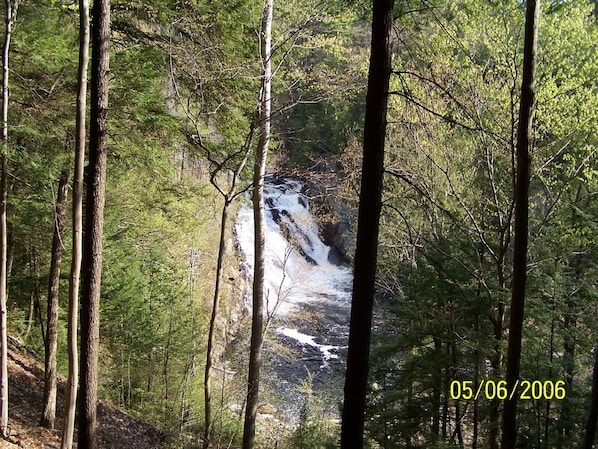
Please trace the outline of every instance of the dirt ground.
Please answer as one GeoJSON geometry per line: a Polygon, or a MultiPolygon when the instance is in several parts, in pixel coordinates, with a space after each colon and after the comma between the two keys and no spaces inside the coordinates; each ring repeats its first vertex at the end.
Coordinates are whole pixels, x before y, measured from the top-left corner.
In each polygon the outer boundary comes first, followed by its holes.
{"type": "MultiPolygon", "coordinates": [[[[30,448],[41,449],[60,449],[65,386],[65,379],[59,379],[57,402],[57,415],[56,430],[45,429],[39,426],[43,393],[43,365],[17,348],[13,340],[8,345],[9,360],[8,364],[9,376],[9,439],[0,439],[0,449],[30,448]]],[[[100,402],[98,409],[98,447],[103,448],[149,449],[160,448],[162,432],[158,429],[131,416],[108,404],[100,402]]]]}

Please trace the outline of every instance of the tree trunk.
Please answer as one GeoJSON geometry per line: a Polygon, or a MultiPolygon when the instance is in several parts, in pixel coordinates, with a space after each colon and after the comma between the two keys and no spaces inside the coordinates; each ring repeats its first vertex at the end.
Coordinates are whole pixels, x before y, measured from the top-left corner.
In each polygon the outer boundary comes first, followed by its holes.
{"type": "Polygon", "coordinates": [[[85,232],[82,267],[81,347],[81,383],[79,405],[78,448],[83,449],[95,449],[97,398],[97,386],[99,339],[99,309],[102,265],[102,245],[106,168],[109,52],[110,20],[110,0],[96,0],[93,5],[92,52],[91,69],[90,106],[89,176],[87,186],[85,232]]]}
{"type": "Polygon", "coordinates": [[[47,327],[45,343],[45,376],[42,417],[39,425],[52,429],[54,428],[56,412],[56,393],[57,383],[56,362],[57,340],[58,314],[59,305],[58,300],[60,274],[63,248],[62,239],[65,227],[65,211],[68,183],[68,172],[64,169],[60,178],[55,210],[54,230],[48,288],[47,321],[47,327]]]}
{"type": "MultiPolygon", "coordinates": [[[[503,332],[504,312],[504,303],[500,298],[497,308],[496,315],[491,317],[491,321],[493,326],[493,337],[495,341],[494,351],[490,358],[492,369],[495,376],[499,375],[501,371],[501,365],[502,355],[501,344],[503,332]]],[[[488,445],[489,449],[498,449],[499,410],[500,404],[498,398],[494,398],[491,400],[489,417],[490,425],[488,440],[488,445]]],[[[499,284],[502,290],[504,283],[500,274],[503,268],[499,268],[499,284]]]]}
{"type": "Polygon", "coordinates": [[[373,5],[372,34],[364,131],[364,147],[357,235],[347,365],[342,416],[341,449],[359,449],[363,447],[364,416],[367,386],[372,314],[375,286],[379,224],[384,164],[384,152],[386,129],[386,118],[389,82],[391,70],[391,34],[393,23],[393,12],[394,0],[374,0],[373,5]]]}
{"type": "Polygon", "coordinates": [[[34,307],[40,326],[40,331],[45,346],[46,334],[40,298],[41,296],[40,279],[40,275],[37,255],[39,249],[34,245],[34,241],[37,243],[40,239],[39,235],[31,236],[29,244],[30,258],[30,274],[32,281],[34,303],[34,307]]]}
{"type": "Polygon", "coordinates": [[[574,299],[568,297],[565,302],[566,310],[563,319],[564,342],[563,343],[563,358],[564,378],[566,395],[560,402],[560,432],[566,439],[570,437],[573,418],[573,402],[570,398],[573,391],[576,341],[575,335],[576,329],[576,320],[574,308],[574,299]]]}
{"type": "Polygon", "coordinates": [[[6,193],[7,171],[7,162],[6,147],[1,156],[1,161],[2,171],[0,185],[0,256],[0,312],[1,316],[0,325],[1,362],[0,387],[0,432],[4,438],[8,436],[8,377],[7,330],[7,303],[6,286],[7,282],[6,271],[6,205],[7,197],[6,193]]]}
{"type": "Polygon", "coordinates": [[[27,326],[25,332],[23,336],[24,341],[26,341],[31,331],[32,325],[35,318],[35,298],[33,292],[30,292],[30,296],[29,307],[27,317],[27,326]]]}
{"type": "Polygon", "coordinates": [[[582,449],[592,449],[595,435],[598,418],[598,341],[594,345],[594,361],[592,381],[591,399],[585,427],[584,439],[583,442],[582,449]]]}
{"type": "Polygon", "coordinates": [[[9,68],[9,55],[12,26],[16,17],[18,5],[18,0],[5,0],[5,34],[3,46],[3,56],[2,63],[3,75],[2,98],[2,152],[0,158],[1,172],[0,187],[0,316],[0,347],[0,432],[4,437],[8,436],[8,370],[7,365],[8,361],[7,346],[7,228],[6,214],[8,181],[8,104],[9,94],[8,90],[9,68]]]}
{"type": "MultiPolygon", "coordinates": [[[[509,392],[514,391],[519,377],[521,350],[521,342],[524,312],[527,260],[528,218],[528,199],[530,160],[529,152],[532,138],[532,115],[534,106],[535,90],[535,72],[540,4],[538,0],[531,0],[527,3],[522,84],[517,139],[517,164],[515,192],[515,206],[514,241],[512,290],[506,375],[507,388],[509,392]]],[[[501,449],[511,449],[515,447],[517,430],[516,423],[517,390],[504,400],[501,449]]]]}
{"type": "Polygon", "coordinates": [[[228,211],[231,203],[228,197],[224,199],[221,218],[219,246],[216,271],[216,277],[213,300],[212,310],[209,329],[204,378],[205,424],[203,448],[208,449],[212,430],[211,383],[210,379],[213,360],[213,348],[215,336],[216,320],[218,312],[221,286],[223,263],[225,252],[226,227],[228,222],[228,211]]]}
{"type": "Polygon", "coordinates": [[[83,179],[86,133],[85,129],[86,117],[87,75],[90,31],[89,26],[89,0],[79,0],[80,23],[79,38],[80,42],[79,57],[77,106],[76,119],[76,138],[75,161],[73,188],[73,203],[72,208],[73,220],[72,227],[73,231],[72,256],[69,283],[68,342],[69,369],[65,405],[65,416],[63,426],[61,449],[71,449],[73,440],[79,368],[78,363],[77,337],[78,321],[79,284],[82,254],[82,223],[83,179]]]}
{"type": "Polygon", "coordinates": [[[169,382],[170,374],[169,365],[171,346],[171,342],[173,330],[174,304],[174,298],[171,298],[170,305],[169,313],[168,330],[166,343],[164,349],[164,355],[162,367],[162,375],[164,384],[163,409],[164,417],[168,412],[169,390],[169,382]]]}
{"type": "Polygon", "coordinates": [[[254,448],[259,389],[260,372],[262,357],[263,331],[263,312],[265,265],[265,223],[263,190],[267,155],[270,137],[271,89],[272,72],[271,67],[271,38],[273,11],[273,0],[265,0],[261,30],[261,47],[262,79],[260,97],[259,117],[260,121],[260,134],[256,154],[253,183],[254,237],[254,252],[255,256],[254,265],[252,327],[247,392],[247,398],[243,437],[243,449],[250,449],[254,448]]]}
{"type": "Polygon", "coordinates": [[[80,27],[79,32],[79,39],[80,43],[79,52],[78,84],[76,120],[76,138],[75,161],[73,185],[72,226],[73,234],[71,267],[69,281],[68,341],[68,348],[69,368],[65,404],[65,416],[63,426],[61,449],[71,449],[73,440],[79,372],[77,343],[79,288],[82,253],[83,180],[86,136],[86,111],[87,75],[90,31],[89,24],[89,0],[79,0],[80,27]]]}
{"type": "MultiPolygon", "coordinates": [[[[430,442],[433,444],[440,439],[441,401],[442,369],[435,369],[430,373],[432,378],[431,418],[432,422],[431,429],[430,442]]],[[[442,360],[442,343],[440,339],[436,337],[433,337],[435,360],[439,361],[442,360]]],[[[443,436],[446,436],[446,427],[445,427],[443,436]]]]}

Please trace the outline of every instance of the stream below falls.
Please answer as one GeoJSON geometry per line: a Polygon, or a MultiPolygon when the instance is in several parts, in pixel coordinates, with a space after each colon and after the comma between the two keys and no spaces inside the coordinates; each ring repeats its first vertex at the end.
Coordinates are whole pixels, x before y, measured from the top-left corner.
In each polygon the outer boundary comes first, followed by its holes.
{"type": "MultiPolygon", "coordinates": [[[[325,394],[340,401],[342,394],[346,347],[348,340],[352,275],[350,268],[332,263],[331,248],[322,242],[316,219],[310,212],[309,199],[302,193],[303,185],[299,181],[271,176],[267,176],[265,184],[266,250],[265,307],[270,318],[264,349],[268,366],[263,369],[273,377],[267,383],[274,385],[280,393],[282,402],[287,411],[295,415],[303,403],[301,390],[308,378],[311,391],[325,394]]],[[[238,244],[244,256],[243,268],[248,279],[252,279],[254,257],[253,212],[249,204],[244,204],[240,209],[235,227],[238,244]]],[[[251,291],[247,291],[245,299],[246,306],[251,309],[251,291]]]]}

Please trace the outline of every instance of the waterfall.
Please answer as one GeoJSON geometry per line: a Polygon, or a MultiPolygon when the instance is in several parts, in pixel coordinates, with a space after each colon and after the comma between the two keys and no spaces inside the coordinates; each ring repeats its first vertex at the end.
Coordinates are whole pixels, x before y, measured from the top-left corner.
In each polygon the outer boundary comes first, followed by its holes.
{"type": "MultiPolygon", "coordinates": [[[[343,363],[341,352],[347,346],[352,274],[349,268],[331,263],[330,248],[322,242],[317,222],[310,210],[309,200],[302,192],[303,185],[299,181],[268,176],[265,183],[266,249],[265,307],[272,318],[272,326],[280,343],[293,349],[297,357],[289,361],[281,357],[275,357],[275,369],[280,384],[288,384],[293,388],[309,372],[314,384],[325,384],[338,377],[339,366],[343,363]]],[[[238,244],[244,257],[243,267],[248,278],[252,278],[254,257],[253,236],[253,212],[249,205],[242,205],[235,226],[238,244]]],[[[250,291],[245,299],[247,308],[251,308],[250,291]]]]}

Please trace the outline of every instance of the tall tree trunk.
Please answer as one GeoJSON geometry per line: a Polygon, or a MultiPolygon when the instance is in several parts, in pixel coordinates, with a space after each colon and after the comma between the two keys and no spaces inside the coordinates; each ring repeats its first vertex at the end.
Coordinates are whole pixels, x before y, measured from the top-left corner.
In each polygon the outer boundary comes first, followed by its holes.
{"type": "Polygon", "coordinates": [[[571,434],[573,407],[573,402],[570,398],[573,391],[574,376],[576,339],[575,335],[576,329],[576,320],[574,306],[575,300],[569,296],[565,302],[566,311],[563,320],[564,341],[563,344],[563,358],[564,378],[566,395],[560,402],[560,415],[559,424],[561,434],[567,439],[571,434]]]}
{"type": "MultiPolygon", "coordinates": [[[[575,406],[572,397],[575,373],[575,358],[577,323],[577,315],[579,312],[576,308],[577,301],[574,295],[567,295],[565,302],[565,309],[563,319],[563,330],[564,336],[562,365],[564,370],[565,396],[560,402],[559,431],[566,441],[570,437],[573,424],[574,424],[575,406]]],[[[569,260],[569,264],[574,268],[573,273],[573,279],[575,283],[583,284],[582,262],[584,249],[580,247],[579,251],[573,253],[569,260]]],[[[579,204],[581,200],[582,192],[582,184],[577,186],[571,215],[570,224],[571,229],[579,229],[581,216],[575,211],[579,208],[583,211],[583,206],[579,204]]]]}
{"type": "Polygon", "coordinates": [[[7,197],[6,193],[7,171],[7,157],[5,148],[1,156],[1,161],[2,171],[0,185],[0,272],[0,312],[1,316],[0,323],[1,364],[0,385],[0,432],[4,438],[8,436],[8,377],[7,330],[7,303],[6,286],[7,282],[6,269],[6,205],[7,197]]]}
{"type": "MultiPolygon", "coordinates": [[[[501,369],[502,353],[501,346],[503,332],[504,312],[504,303],[500,298],[497,308],[497,313],[490,318],[493,325],[493,335],[495,343],[494,350],[490,358],[493,374],[497,376],[501,373],[501,369]]],[[[500,403],[497,397],[491,400],[489,417],[490,425],[488,440],[489,449],[498,449],[499,411],[500,403]]],[[[499,273],[499,284],[502,288],[504,284],[499,273]]]]}
{"type": "Polygon", "coordinates": [[[80,45],[79,50],[78,87],[76,113],[76,136],[75,161],[73,185],[72,224],[72,254],[69,283],[68,338],[68,348],[69,368],[65,404],[65,416],[63,426],[61,449],[71,449],[73,440],[78,382],[78,355],[77,340],[78,318],[79,288],[82,253],[83,180],[86,136],[86,112],[87,76],[90,32],[89,25],[89,0],[79,0],[79,13],[80,17],[79,40],[80,45]]]}
{"type": "Polygon", "coordinates": [[[592,449],[595,436],[598,418],[598,341],[594,345],[594,361],[592,381],[591,398],[590,404],[585,426],[584,438],[583,442],[582,449],[592,449]]]}
{"type": "Polygon", "coordinates": [[[26,341],[31,331],[32,325],[34,321],[35,317],[34,312],[35,314],[35,296],[33,292],[30,292],[30,296],[29,307],[27,317],[27,325],[23,338],[26,341]]]}
{"type": "Polygon", "coordinates": [[[271,38],[273,11],[273,0],[265,0],[261,28],[261,50],[262,76],[259,111],[260,127],[260,134],[256,154],[253,183],[254,237],[255,258],[254,265],[252,325],[245,419],[243,437],[243,449],[253,449],[255,441],[256,419],[259,394],[260,369],[262,360],[263,326],[264,283],[265,271],[265,231],[264,196],[263,194],[266,163],[270,136],[271,102],[271,83],[272,79],[271,62],[271,38]]]}
{"type": "Polygon", "coordinates": [[[211,399],[212,395],[210,378],[213,361],[213,349],[215,336],[216,322],[218,311],[222,278],[223,262],[225,253],[226,233],[226,229],[228,222],[228,214],[230,203],[230,199],[226,197],[223,204],[220,227],[220,236],[216,272],[216,277],[211,315],[209,329],[204,378],[205,424],[203,448],[206,449],[209,447],[212,428],[212,414],[211,399]]]}
{"type": "MultiPolygon", "coordinates": [[[[504,255],[507,251],[510,242],[510,238],[506,238],[504,232],[500,239],[500,247],[499,256],[495,261],[495,265],[499,290],[498,294],[499,296],[495,314],[491,314],[490,319],[493,328],[494,348],[493,352],[490,357],[490,361],[494,376],[501,376],[503,355],[502,352],[502,343],[504,326],[505,306],[502,295],[502,293],[506,288],[506,272],[504,255]]],[[[493,398],[490,402],[488,441],[488,449],[498,449],[498,440],[500,424],[500,402],[498,398],[493,398]]]]}
{"type": "Polygon", "coordinates": [[[226,231],[228,224],[230,206],[237,197],[245,191],[245,189],[238,190],[238,186],[240,175],[244,168],[248,160],[256,124],[252,123],[249,130],[243,149],[245,154],[232,174],[230,184],[227,191],[223,190],[218,184],[216,178],[216,174],[223,168],[219,165],[211,175],[211,182],[216,189],[223,197],[223,202],[220,226],[220,236],[217,260],[216,275],[211,315],[210,320],[204,377],[205,422],[203,447],[206,449],[209,447],[213,425],[212,412],[212,401],[211,374],[213,362],[213,351],[215,339],[217,319],[220,300],[224,261],[226,250],[226,231]]]}
{"type": "Polygon", "coordinates": [[[99,339],[99,310],[102,264],[102,242],[106,171],[109,50],[110,24],[110,0],[96,0],[93,5],[92,14],[93,21],[90,95],[90,129],[88,177],[86,204],[85,234],[82,267],[81,346],[81,383],[79,404],[78,449],[95,449],[97,398],[97,386],[99,339]]]}
{"type": "Polygon", "coordinates": [[[38,248],[34,245],[34,241],[37,243],[40,239],[39,235],[35,236],[31,236],[29,244],[30,246],[30,275],[32,279],[33,286],[34,307],[40,326],[40,331],[45,346],[46,334],[42,312],[41,301],[40,274],[38,260],[38,248]]]}
{"type": "Polygon", "coordinates": [[[169,314],[168,329],[166,344],[164,348],[164,355],[162,367],[162,374],[164,385],[163,405],[162,408],[165,417],[168,412],[169,390],[169,383],[170,373],[169,366],[171,346],[171,342],[173,330],[174,306],[174,296],[170,302],[169,314]]]}
{"type": "MultiPolygon", "coordinates": [[[[527,2],[523,67],[523,71],[517,139],[517,181],[515,187],[515,208],[513,268],[511,307],[506,374],[507,389],[511,393],[515,387],[519,377],[521,350],[521,342],[524,313],[527,261],[528,219],[528,199],[530,160],[529,152],[532,138],[532,119],[535,95],[535,72],[540,6],[540,2],[536,0],[531,0],[527,2]]],[[[517,391],[504,400],[501,449],[511,449],[515,447],[516,437],[516,423],[517,391]]]]}
{"type": "Polygon", "coordinates": [[[373,7],[371,50],[369,69],[364,131],[364,143],[359,210],[352,299],[347,367],[344,391],[344,402],[342,414],[341,449],[359,449],[363,447],[363,441],[365,402],[367,386],[372,314],[375,289],[375,281],[379,225],[384,164],[384,155],[388,91],[391,68],[391,34],[393,23],[393,12],[394,0],[374,0],[373,7]]]}
{"type": "MultiPolygon", "coordinates": [[[[477,449],[478,445],[479,409],[479,404],[477,399],[474,399],[473,408],[473,412],[472,421],[473,419],[472,428],[471,449],[477,449]]],[[[474,351],[474,372],[473,379],[474,385],[478,385],[479,381],[480,365],[480,352],[478,347],[476,344],[474,351]]],[[[480,332],[479,325],[479,315],[476,315],[475,324],[475,328],[474,328],[476,340],[478,340],[480,332]]],[[[478,287],[478,297],[479,299],[480,290],[478,287]]]]}
{"type": "MultiPolygon", "coordinates": [[[[437,367],[441,369],[434,369],[431,375],[432,379],[431,418],[432,422],[431,429],[430,441],[432,444],[440,440],[441,400],[442,372],[442,367],[437,367]]],[[[433,337],[435,360],[438,361],[442,360],[442,343],[440,339],[436,337],[433,337]]],[[[446,436],[446,429],[443,436],[446,436]]]]}
{"type": "Polygon", "coordinates": [[[8,90],[9,68],[9,53],[12,28],[18,10],[18,0],[5,0],[5,34],[3,46],[3,55],[2,64],[3,74],[2,97],[2,152],[0,158],[1,171],[0,188],[0,316],[0,347],[0,433],[4,436],[8,436],[8,408],[7,327],[7,224],[6,216],[8,181],[8,104],[9,94],[8,90]]]}
{"type": "Polygon", "coordinates": [[[52,429],[54,428],[56,413],[56,393],[57,383],[56,362],[57,340],[58,314],[59,305],[58,300],[59,286],[63,247],[62,239],[65,227],[65,211],[68,183],[68,172],[64,169],[60,178],[55,209],[54,230],[48,288],[47,321],[47,327],[45,343],[45,378],[42,415],[40,421],[40,425],[52,429]]]}

